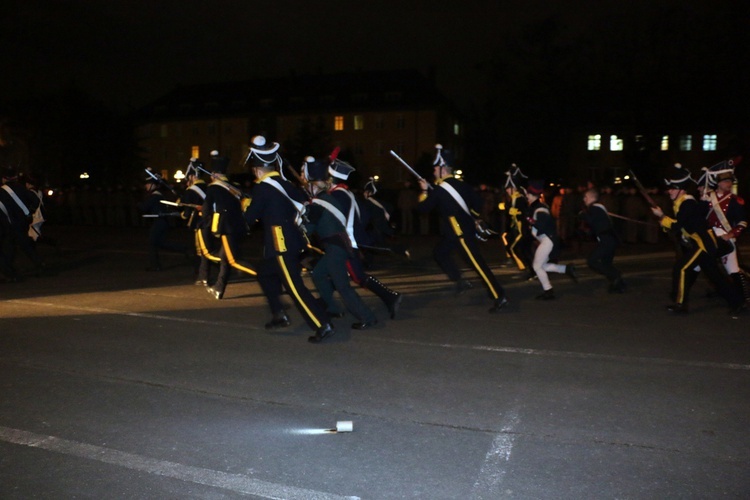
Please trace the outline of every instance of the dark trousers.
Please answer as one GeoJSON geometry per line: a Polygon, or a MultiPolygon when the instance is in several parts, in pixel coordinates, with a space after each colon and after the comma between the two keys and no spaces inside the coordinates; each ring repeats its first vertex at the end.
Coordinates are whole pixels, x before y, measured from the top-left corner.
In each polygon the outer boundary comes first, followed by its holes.
{"type": "Polygon", "coordinates": [[[330,245],[325,248],[325,254],[316,265],[313,271],[313,280],[317,289],[329,312],[336,313],[340,312],[334,301],[334,290],[338,292],[348,311],[362,322],[371,322],[375,321],[375,315],[365,304],[351,285],[347,267],[348,251],[336,245],[330,245]]]}
{"type": "Polygon", "coordinates": [[[167,240],[167,236],[169,231],[169,222],[164,218],[157,218],[154,222],[150,230],[149,236],[150,250],[150,264],[152,268],[161,268],[159,250],[167,250],[177,253],[186,254],[187,250],[186,245],[167,240]]]}
{"type": "Polygon", "coordinates": [[[504,290],[497,281],[480,252],[479,247],[475,238],[473,236],[466,238],[462,237],[454,238],[443,237],[433,251],[433,256],[440,267],[452,281],[459,281],[461,278],[461,272],[452,257],[453,252],[458,251],[468,265],[472,267],[479,276],[487,289],[491,298],[498,299],[505,296],[504,290]]]}
{"type": "Polygon", "coordinates": [[[221,246],[219,252],[220,260],[218,275],[212,287],[216,290],[224,292],[228,282],[232,268],[232,261],[239,260],[241,257],[240,251],[242,242],[244,235],[231,233],[231,234],[222,235],[221,246]]]}
{"type": "Polygon", "coordinates": [[[617,244],[617,240],[612,236],[601,236],[597,245],[590,254],[587,259],[588,267],[595,272],[604,275],[611,284],[621,277],[621,273],[613,264],[617,244]]]}
{"type": "Polygon", "coordinates": [[[306,288],[301,276],[301,267],[298,254],[294,252],[286,252],[268,257],[263,259],[258,268],[257,279],[268,302],[271,312],[275,315],[283,312],[284,308],[281,299],[282,289],[286,290],[294,302],[303,318],[311,328],[315,330],[331,321],[321,302],[306,288]]]}
{"type": "Polygon", "coordinates": [[[690,290],[697,278],[698,272],[694,270],[696,266],[700,267],[715,288],[718,294],[726,300],[730,307],[734,308],[739,306],[743,301],[742,296],[730,284],[719,268],[716,256],[711,256],[700,248],[690,248],[685,250],[676,262],[673,268],[672,287],[672,294],[677,304],[687,304],[690,290]]]}

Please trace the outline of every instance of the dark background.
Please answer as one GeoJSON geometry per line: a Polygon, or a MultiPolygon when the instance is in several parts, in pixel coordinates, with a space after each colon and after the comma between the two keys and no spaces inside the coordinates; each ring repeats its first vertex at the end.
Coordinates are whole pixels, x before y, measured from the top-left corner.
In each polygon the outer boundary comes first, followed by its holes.
{"type": "Polygon", "coordinates": [[[490,173],[510,161],[522,161],[542,173],[564,162],[571,128],[589,125],[615,125],[644,131],[680,125],[732,129],[743,126],[749,105],[744,84],[748,79],[748,10],[745,2],[621,1],[550,2],[546,1],[403,2],[391,1],[355,4],[342,2],[249,2],[32,0],[12,3],[0,19],[2,77],[0,81],[0,113],[14,136],[29,146],[30,168],[43,172],[45,163],[56,162],[79,169],[82,162],[110,162],[110,171],[139,170],[137,149],[131,134],[133,112],[180,84],[232,81],[283,75],[411,68],[435,75],[438,88],[458,105],[467,118],[467,160],[490,173]]]}

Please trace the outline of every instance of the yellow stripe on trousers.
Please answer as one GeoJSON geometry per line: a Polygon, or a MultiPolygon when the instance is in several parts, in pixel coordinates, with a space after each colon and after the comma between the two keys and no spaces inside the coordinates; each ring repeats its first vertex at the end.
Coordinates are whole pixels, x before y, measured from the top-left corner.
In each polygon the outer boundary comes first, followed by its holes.
{"type": "Polygon", "coordinates": [[[235,259],[232,252],[226,235],[222,235],[222,240],[224,249],[227,256],[227,259],[230,265],[235,268],[249,274],[253,276],[257,276],[257,272],[247,267],[240,265],[235,259]]]}
{"type": "Polygon", "coordinates": [[[221,260],[220,258],[211,254],[208,249],[203,238],[201,230],[196,230],[196,237],[199,241],[199,245],[202,255],[213,262],[220,262],[221,260]]]}
{"type": "Polygon", "coordinates": [[[307,305],[302,299],[299,294],[292,280],[288,270],[285,263],[282,255],[277,256],[279,265],[283,272],[286,281],[288,286],[288,290],[296,297],[297,301],[302,307],[305,311],[309,318],[310,318],[317,328],[321,328],[322,324],[312,312],[307,305]]]}
{"type": "Polygon", "coordinates": [[[498,299],[499,295],[494,288],[486,275],[478,264],[473,255],[466,244],[463,238],[459,238],[460,241],[466,253],[472,261],[473,265],[478,273],[482,278],[484,280],[493,296],[494,299],[498,299]]]}
{"type": "Polygon", "coordinates": [[[685,292],[685,286],[686,282],[685,275],[686,271],[694,266],[696,261],[702,250],[698,249],[684,266],[680,269],[680,273],[678,286],[677,297],[677,303],[682,304],[684,300],[685,292]]]}

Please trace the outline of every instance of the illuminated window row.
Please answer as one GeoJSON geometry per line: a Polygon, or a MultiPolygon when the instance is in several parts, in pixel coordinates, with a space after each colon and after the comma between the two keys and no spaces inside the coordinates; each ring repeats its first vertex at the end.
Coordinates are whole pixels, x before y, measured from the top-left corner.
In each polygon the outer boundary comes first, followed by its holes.
{"type": "MultiPolygon", "coordinates": [[[[715,151],[717,148],[717,134],[703,134],[702,151],[715,151]]],[[[602,148],[602,135],[598,134],[593,134],[588,136],[587,151],[600,151],[602,148]]],[[[609,151],[624,151],[624,141],[619,135],[609,135],[609,151]]],[[[691,151],[693,148],[693,135],[683,135],[679,137],[679,151],[691,151]]],[[[670,140],[668,135],[661,136],[660,147],[661,151],[669,151],[670,140]]],[[[640,149],[646,149],[643,145],[643,136],[636,136],[636,143],[640,149]]]]}

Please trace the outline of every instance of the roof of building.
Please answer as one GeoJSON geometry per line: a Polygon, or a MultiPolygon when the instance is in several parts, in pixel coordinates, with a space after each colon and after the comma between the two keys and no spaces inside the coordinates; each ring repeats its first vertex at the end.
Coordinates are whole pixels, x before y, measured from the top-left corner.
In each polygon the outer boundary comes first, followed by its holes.
{"type": "Polygon", "coordinates": [[[393,71],[360,71],[348,73],[309,75],[291,75],[284,77],[258,79],[246,81],[187,85],[180,85],[167,94],[139,110],[138,118],[143,121],[170,119],[192,119],[206,117],[241,115],[252,113],[292,114],[301,113],[355,111],[426,108],[446,104],[446,100],[438,90],[432,79],[415,70],[397,70],[393,71]]]}

